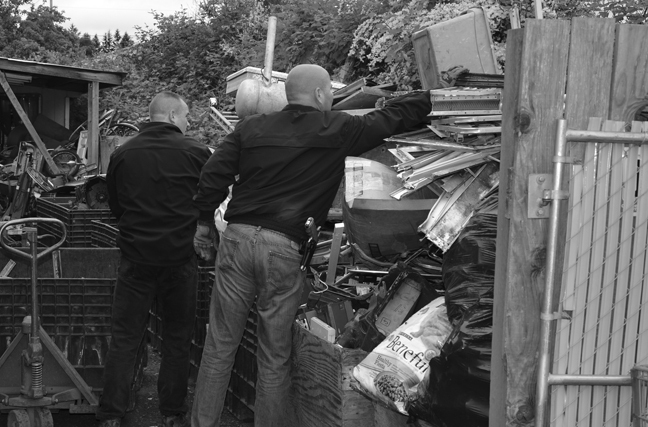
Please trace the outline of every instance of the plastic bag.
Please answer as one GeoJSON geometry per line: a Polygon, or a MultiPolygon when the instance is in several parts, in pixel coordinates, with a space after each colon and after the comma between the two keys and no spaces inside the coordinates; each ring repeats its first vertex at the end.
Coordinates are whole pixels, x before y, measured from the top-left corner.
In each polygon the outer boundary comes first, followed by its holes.
{"type": "Polygon", "coordinates": [[[384,340],[353,369],[353,376],[358,382],[360,391],[369,396],[402,413],[407,415],[406,405],[411,396],[416,394],[418,385],[425,376],[429,368],[429,361],[439,355],[442,346],[451,331],[451,326],[447,319],[445,303],[443,298],[437,298],[414,314],[384,340]]]}
{"type": "Polygon", "coordinates": [[[439,355],[430,362],[429,375],[419,384],[417,396],[409,401],[407,407],[408,413],[432,424],[436,427],[461,427],[488,426],[492,338],[493,297],[497,224],[497,215],[493,213],[479,213],[471,219],[457,240],[445,255],[442,269],[448,315],[454,326],[439,355]]]}

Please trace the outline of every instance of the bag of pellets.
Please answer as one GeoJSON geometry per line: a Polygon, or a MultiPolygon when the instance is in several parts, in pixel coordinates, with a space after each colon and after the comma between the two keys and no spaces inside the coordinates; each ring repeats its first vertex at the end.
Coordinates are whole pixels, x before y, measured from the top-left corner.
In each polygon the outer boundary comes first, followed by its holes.
{"type": "Polygon", "coordinates": [[[356,386],[360,392],[407,416],[406,405],[409,399],[417,397],[417,386],[423,379],[429,369],[430,360],[438,356],[444,343],[451,331],[452,327],[447,317],[445,301],[443,297],[439,297],[420,309],[388,336],[367,355],[364,360],[353,369],[353,376],[357,382],[356,386]]]}

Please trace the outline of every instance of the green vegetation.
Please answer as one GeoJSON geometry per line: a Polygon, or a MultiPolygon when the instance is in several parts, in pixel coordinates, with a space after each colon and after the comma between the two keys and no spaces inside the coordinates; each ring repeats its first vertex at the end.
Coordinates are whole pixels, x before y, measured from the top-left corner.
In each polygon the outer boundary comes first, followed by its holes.
{"type": "MultiPolygon", "coordinates": [[[[124,86],[102,93],[101,108],[118,108],[132,121],[145,120],[149,101],[156,92],[166,89],[182,94],[191,103],[191,133],[207,143],[215,143],[222,133],[209,116],[209,98],[216,98],[220,109],[230,107],[234,100],[225,95],[226,76],[247,66],[263,67],[267,20],[271,14],[278,17],[274,70],[285,71],[299,63],[316,63],[325,67],[336,80],[348,83],[362,77],[368,77],[379,83],[394,82],[402,91],[421,88],[410,38],[418,30],[457,16],[473,7],[483,7],[490,19],[496,56],[502,64],[511,7],[518,7],[522,23],[533,16],[533,0],[202,0],[194,15],[184,10],[171,15],[156,14],[153,28],[140,28],[134,38],[119,31],[99,35],[80,34],[73,25],[66,26],[64,12],[43,5],[35,6],[31,0],[3,0],[0,5],[0,56],[109,70],[120,70],[128,73],[124,86]]],[[[544,18],[570,18],[576,16],[612,17],[619,22],[645,24],[648,20],[648,8],[644,0],[555,0],[544,2],[544,18]]]]}

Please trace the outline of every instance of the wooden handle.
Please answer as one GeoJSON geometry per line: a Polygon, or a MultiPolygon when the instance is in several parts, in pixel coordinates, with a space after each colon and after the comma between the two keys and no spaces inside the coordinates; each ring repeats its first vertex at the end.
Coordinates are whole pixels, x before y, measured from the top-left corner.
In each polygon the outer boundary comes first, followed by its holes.
{"type": "Polygon", "coordinates": [[[269,86],[272,82],[271,78],[272,72],[274,50],[276,30],[276,16],[269,16],[265,57],[264,70],[263,69],[264,83],[269,86]]]}

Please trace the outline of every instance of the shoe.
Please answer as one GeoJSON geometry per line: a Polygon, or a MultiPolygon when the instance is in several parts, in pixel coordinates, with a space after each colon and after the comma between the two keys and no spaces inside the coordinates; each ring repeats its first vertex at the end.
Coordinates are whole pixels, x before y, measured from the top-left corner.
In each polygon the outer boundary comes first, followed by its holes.
{"type": "Polygon", "coordinates": [[[162,416],[162,427],[189,427],[188,420],[186,414],[178,414],[170,416],[162,416]]]}
{"type": "Polygon", "coordinates": [[[121,420],[119,419],[107,419],[109,420],[104,420],[100,422],[99,427],[120,427],[121,425],[121,420]]]}

